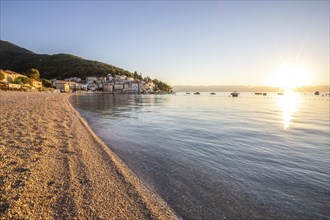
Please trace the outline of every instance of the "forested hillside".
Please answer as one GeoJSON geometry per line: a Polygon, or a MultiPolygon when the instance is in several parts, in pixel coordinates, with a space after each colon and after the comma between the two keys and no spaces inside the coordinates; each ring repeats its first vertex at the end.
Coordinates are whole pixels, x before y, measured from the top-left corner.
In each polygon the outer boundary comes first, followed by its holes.
{"type": "MultiPolygon", "coordinates": [[[[101,62],[84,59],[80,57],[68,54],[57,54],[53,55],[37,54],[33,52],[6,41],[0,40],[0,69],[7,69],[18,72],[23,72],[29,69],[34,68],[39,70],[41,78],[50,79],[54,78],[61,79],[72,77],[79,77],[84,79],[88,76],[104,76],[108,74],[124,75],[136,78],[142,79],[140,74],[130,72],[121,68],[101,62]]],[[[171,87],[165,83],[156,79],[152,80],[156,85],[156,87],[163,91],[167,91],[171,90],[171,87]]],[[[147,76],[146,79],[151,80],[147,76]]]]}

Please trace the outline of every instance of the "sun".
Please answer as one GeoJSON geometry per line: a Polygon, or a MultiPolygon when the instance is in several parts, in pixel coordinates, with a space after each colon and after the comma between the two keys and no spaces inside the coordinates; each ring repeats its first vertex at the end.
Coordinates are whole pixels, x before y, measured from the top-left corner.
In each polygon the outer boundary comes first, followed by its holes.
{"type": "Polygon", "coordinates": [[[302,86],[305,86],[310,84],[310,71],[305,67],[301,65],[293,64],[287,64],[273,71],[271,75],[270,84],[274,87],[280,87],[286,90],[287,91],[291,91],[295,88],[302,86]]]}

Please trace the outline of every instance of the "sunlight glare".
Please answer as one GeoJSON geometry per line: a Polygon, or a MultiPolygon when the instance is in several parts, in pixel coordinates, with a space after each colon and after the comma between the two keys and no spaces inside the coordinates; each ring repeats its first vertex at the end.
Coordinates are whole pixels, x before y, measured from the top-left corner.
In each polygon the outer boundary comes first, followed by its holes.
{"type": "Polygon", "coordinates": [[[298,98],[296,93],[291,90],[287,90],[285,93],[285,95],[280,98],[279,101],[279,105],[281,108],[283,112],[283,125],[284,129],[287,129],[289,127],[292,117],[293,112],[295,112],[298,104],[298,98]]]}
{"type": "Polygon", "coordinates": [[[291,91],[293,89],[297,87],[309,85],[310,81],[310,73],[307,68],[301,65],[289,64],[283,66],[272,73],[270,81],[270,84],[275,87],[279,87],[283,88],[287,91],[291,91]]]}

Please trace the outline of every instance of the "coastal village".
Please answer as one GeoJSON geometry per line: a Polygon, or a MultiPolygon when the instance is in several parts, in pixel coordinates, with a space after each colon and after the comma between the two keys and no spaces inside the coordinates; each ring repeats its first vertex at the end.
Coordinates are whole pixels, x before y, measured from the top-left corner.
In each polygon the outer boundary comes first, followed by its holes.
{"type": "Polygon", "coordinates": [[[100,91],[98,92],[117,93],[125,93],[129,94],[140,93],[154,93],[154,88],[155,86],[153,82],[147,82],[122,75],[114,75],[108,74],[103,77],[86,77],[85,81],[80,78],[76,77],[67,78],[63,80],[51,79],[52,83],[56,88],[62,92],[79,91],[88,91],[93,92],[100,91]]]}
{"type": "Polygon", "coordinates": [[[29,80],[29,83],[24,83],[22,80],[18,81],[18,79],[29,79],[28,77],[19,73],[14,72],[9,70],[4,70],[0,69],[0,76],[2,76],[0,79],[0,89],[9,90],[20,90],[24,91],[31,90],[38,90],[42,88],[42,82],[38,80],[32,79],[29,80]]]}
{"type": "MultiPolygon", "coordinates": [[[[117,93],[130,94],[151,93],[155,93],[155,84],[151,81],[148,82],[123,75],[116,75],[108,74],[103,77],[98,77],[90,76],[83,79],[76,77],[67,78],[63,80],[53,79],[50,80],[52,84],[50,90],[57,92],[63,92],[67,93],[72,92],[94,92],[117,93]]],[[[4,70],[0,69],[0,73],[3,77],[0,78],[0,89],[9,90],[19,90],[24,91],[43,90],[43,85],[41,80],[31,79],[26,76],[16,72],[9,70],[4,70]],[[24,83],[24,80],[17,80],[20,79],[26,79],[24,78],[30,79],[28,83],[24,83]]]]}

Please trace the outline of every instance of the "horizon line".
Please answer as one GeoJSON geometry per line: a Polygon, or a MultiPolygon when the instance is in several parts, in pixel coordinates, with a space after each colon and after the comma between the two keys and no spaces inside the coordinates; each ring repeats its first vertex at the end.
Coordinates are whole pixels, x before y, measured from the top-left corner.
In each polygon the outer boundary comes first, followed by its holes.
{"type": "MultiPolygon", "coordinates": [[[[173,85],[173,87],[205,87],[230,87],[234,86],[241,87],[262,87],[279,88],[284,88],[279,86],[262,85],[246,85],[232,84],[230,85],[173,85]]],[[[316,85],[306,85],[295,87],[296,88],[311,87],[328,86],[330,87],[330,84],[320,84],[316,85]]]]}

